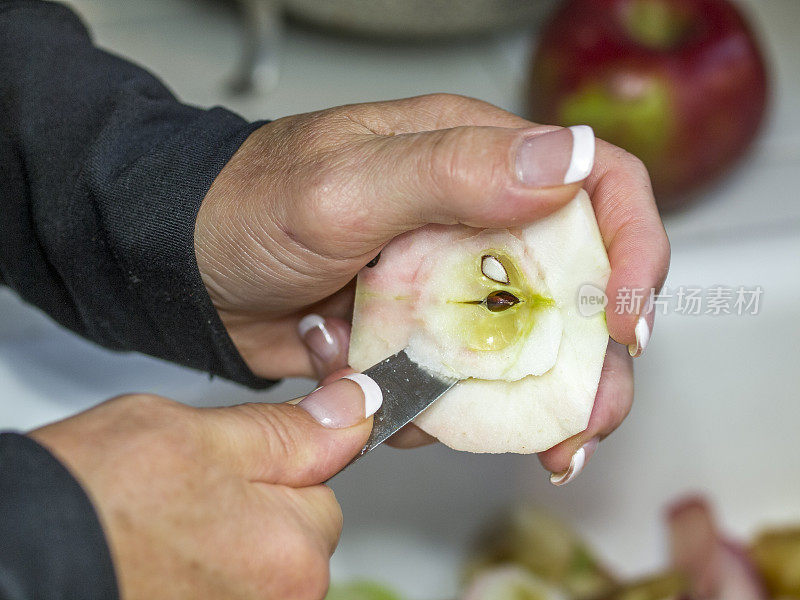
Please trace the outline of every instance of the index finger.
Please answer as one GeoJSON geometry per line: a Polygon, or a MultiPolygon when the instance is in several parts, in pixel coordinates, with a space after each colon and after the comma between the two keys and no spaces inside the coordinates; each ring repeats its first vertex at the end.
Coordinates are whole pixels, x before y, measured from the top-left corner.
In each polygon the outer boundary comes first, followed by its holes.
{"type": "Polygon", "coordinates": [[[649,300],[653,291],[657,293],[661,289],[668,271],[670,256],[670,245],[655,203],[652,188],[647,170],[639,159],[619,148],[601,140],[597,140],[595,166],[583,185],[591,197],[600,230],[611,263],[611,273],[606,291],[609,302],[606,314],[610,335],[615,341],[628,345],[631,356],[638,356],[644,351],[653,328],[654,310],[649,300]]]}

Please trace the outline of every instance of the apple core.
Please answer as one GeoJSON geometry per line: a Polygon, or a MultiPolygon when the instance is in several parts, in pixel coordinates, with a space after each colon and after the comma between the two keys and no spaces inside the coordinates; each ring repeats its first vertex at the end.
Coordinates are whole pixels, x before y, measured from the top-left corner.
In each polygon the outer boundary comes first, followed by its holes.
{"type": "Polygon", "coordinates": [[[429,225],[397,237],[382,250],[380,261],[358,274],[349,360],[354,369],[363,370],[405,347],[410,358],[430,371],[459,379],[459,383],[416,419],[416,424],[453,448],[477,452],[539,452],[586,428],[609,339],[603,311],[587,316],[579,312],[578,292],[587,282],[604,290],[610,269],[589,197],[582,191],[569,204],[541,220],[519,229],[477,229],[464,226],[429,225]]]}

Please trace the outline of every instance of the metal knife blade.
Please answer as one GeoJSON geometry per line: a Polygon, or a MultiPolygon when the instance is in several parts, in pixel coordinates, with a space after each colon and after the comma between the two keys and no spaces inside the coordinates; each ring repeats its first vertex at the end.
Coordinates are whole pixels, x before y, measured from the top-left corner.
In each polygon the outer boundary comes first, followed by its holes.
{"type": "Polygon", "coordinates": [[[383,394],[383,403],[374,415],[373,428],[366,444],[350,464],[379,445],[419,415],[435,401],[456,384],[458,380],[431,373],[411,360],[405,349],[363,371],[379,384],[383,394]]]}

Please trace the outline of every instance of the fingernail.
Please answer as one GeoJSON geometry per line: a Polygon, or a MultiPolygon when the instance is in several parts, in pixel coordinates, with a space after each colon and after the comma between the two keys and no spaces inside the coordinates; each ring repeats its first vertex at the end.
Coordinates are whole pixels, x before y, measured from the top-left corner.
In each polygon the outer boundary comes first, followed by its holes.
{"type": "Polygon", "coordinates": [[[550,481],[554,486],[563,486],[573,480],[579,475],[598,447],[599,442],[599,438],[593,438],[576,451],[572,457],[568,468],[565,472],[551,474],[550,481]]]}
{"type": "Polygon", "coordinates": [[[634,332],[636,341],[628,346],[628,351],[630,356],[636,358],[641,356],[644,352],[649,342],[651,334],[651,326],[648,319],[653,310],[653,298],[650,296],[644,309],[635,326],[634,332]]]}
{"type": "Polygon", "coordinates": [[[644,352],[649,341],[650,335],[650,329],[645,317],[641,316],[638,320],[635,329],[635,334],[636,342],[628,346],[628,351],[630,356],[636,358],[641,356],[644,352]]]}
{"type": "Polygon", "coordinates": [[[574,183],[585,179],[593,169],[595,150],[595,138],[591,126],[582,125],[529,137],[523,140],[516,157],[516,170],[519,181],[527,185],[537,187],[547,187],[574,183]]]}
{"type": "Polygon", "coordinates": [[[324,362],[328,362],[337,357],[339,353],[339,349],[335,339],[327,327],[323,318],[316,314],[308,314],[299,321],[298,326],[298,332],[310,351],[324,362]]]}
{"type": "Polygon", "coordinates": [[[383,400],[381,389],[373,379],[363,373],[353,373],[316,390],[301,400],[297,405],[308,413],[319,423],[324,427],[334,429],[344,428],[354,426],[375,413],[381,405],[383,400]],[[353,383],[357,385],[360,391],[356,393],[353,383]]]}

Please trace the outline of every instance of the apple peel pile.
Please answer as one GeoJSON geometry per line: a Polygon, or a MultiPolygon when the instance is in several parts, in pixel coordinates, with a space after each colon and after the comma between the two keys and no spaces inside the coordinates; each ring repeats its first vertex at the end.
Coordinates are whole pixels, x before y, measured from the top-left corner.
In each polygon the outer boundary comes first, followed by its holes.
{"type": "Polygon", "coordinates": [[[398,237],[383,249],[376,264],[361,271],[358,277],[349,359],[352,368],[363,370],[408,346],[408,355],[425,369],[462,380],[414,421],[418,426],[455,450],[491,453],[537,453],[581,432],[588,425],[608,342],[608,331],[602,310],[586,317],[579,311],[578,292],[586,283],[604,291],[611,270],[588,195],[582,190],[570,203],[545,218],[519,229],[477,229],[464,226],[430,225],[398,237]]]}
{"type": "Polygon", "coordinates": [[[701,497],[687,497],[671,505],[666,513],[671,558],[660,573],[632,581],[621,581],[577,534],[561,521],[536,506],[523,505],[505,513],[485,529],[477,540],[465,572],[467,589],[461,600],[505,600],[509,598],[535,598],[541,600],[555,600],[557,591],[570,600],[759,600],[800,598],[795,557],[800,556],[800,537],[795,529],[772,530],[761,534],[749,550],[726,534],[717,524],[709,503],[701,497]],[[512,595],[515,590],[524,590],[529,595],[512,595]],[[520,571],[529,577],[519,576],[520,571]]]}

